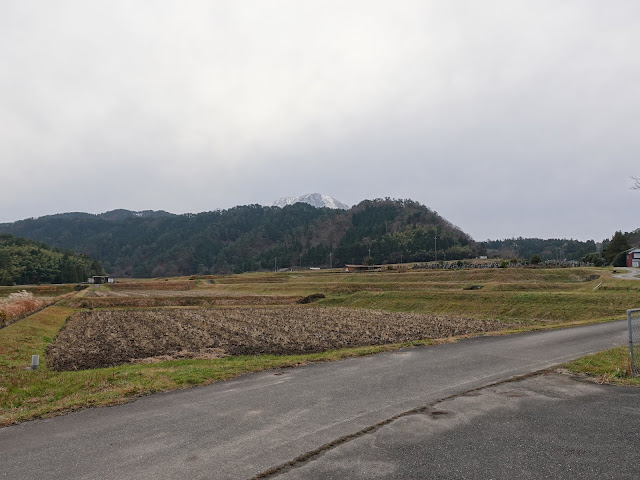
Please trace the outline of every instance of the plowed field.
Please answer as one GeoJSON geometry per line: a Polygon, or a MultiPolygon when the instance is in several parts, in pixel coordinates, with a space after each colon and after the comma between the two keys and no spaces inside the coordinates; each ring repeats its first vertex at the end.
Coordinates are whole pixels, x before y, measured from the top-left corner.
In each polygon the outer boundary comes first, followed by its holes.
{"type": "Polygon", "coordinates": [[[290,354],[320,352],[331,349],[395,343],[432,338],[439,338],[504,329],[507,325],[500,321],[470,319],[407,313],[383,312],[341,308],[318,308],[302,306],[281,307],[248,307],[205,309],[169,309],[84,311],[74,315],[49,346],[47,356],[49,365],[56,370],[73,370],[111,366],[153,357],[201,357],[211,353],[232,355],[253,354],[290,354]]]}

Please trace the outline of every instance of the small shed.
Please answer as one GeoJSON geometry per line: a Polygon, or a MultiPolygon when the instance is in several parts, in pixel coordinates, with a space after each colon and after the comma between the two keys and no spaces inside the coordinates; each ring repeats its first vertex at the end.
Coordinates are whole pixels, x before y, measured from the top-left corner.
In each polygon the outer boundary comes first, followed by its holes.
{"type": "Polygon", "coordinates": [[[627,251],[626,264],[627,268],[628,267],[640,268],[640,248],[634,248],[627,251]]]}

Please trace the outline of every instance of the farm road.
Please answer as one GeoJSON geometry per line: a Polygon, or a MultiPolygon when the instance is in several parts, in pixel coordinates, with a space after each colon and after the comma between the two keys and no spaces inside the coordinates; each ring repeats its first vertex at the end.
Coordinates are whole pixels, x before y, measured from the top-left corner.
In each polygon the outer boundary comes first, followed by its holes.
{"type": "Polygon", "coordinates": [[[640,268],[635,268],[627,267],[624,269],[625,273],[614,275],[613,274],[613,278],[631,280],[640,280],[640,268]]]}
{"type": "Polygon", "coordinates": [[[146,397],[119,407],[89,409],[68,415],[0,429],[0,477],[15,479],[123,479],[247,479],[343,438],[388,420],[402,413],[472,389],[549,367],[589,353],[624,344],[626,340],[626,321],[618,321],[596,325],[507,336],[477,338],[439,346],[415,348],[371,356],[278,371],[263,372],[208,386],[146,397]]]}

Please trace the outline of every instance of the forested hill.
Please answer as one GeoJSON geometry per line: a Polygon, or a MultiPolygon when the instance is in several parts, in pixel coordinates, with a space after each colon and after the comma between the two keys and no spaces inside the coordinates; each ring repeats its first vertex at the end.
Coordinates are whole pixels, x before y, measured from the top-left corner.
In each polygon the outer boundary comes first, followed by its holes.
{"type": "Polygon", "coordinates": [[[580,260],[587,255],[597,252],[596,243],[592,240],[585,241],[562,239],[550,239],[528,238],[519,237],[510,239],[498,240],[488,240],[482,243],[486,250],[489,257],[508,258],[517,258],[528,260],[534,255],[540,256],[542,260],[580,260]]]}
{"type": "Polygon", "coordinates": [[[342,266],[346,263],[389,263],[402,261],[427,261],[435,259],[434,242],[439,259],[462,259],[478,255],[476,243],[469,236],[428,208],[411,200],[378,199],[364,201],[347,211],[318,208],[299,203],[282,208],[251,205],[204,213],[176,215],[165,212],[134,212],[119,210],[97,215],[82,213],[69,213],[0,224],[0,231],[29,238],[87,255],[100,261],[106,270],[113,275],[139,277],[250,271],[288,267],[342,266]]]}
{"type": "Polygon", "coordinates": [[[51,283],[72,283],[84,281],[90,276],[104,273],[99,263],[85,256],[49,247],[45,244],[22,238],[17,238],[9,234],[0,234],[0,285],[51,283]]]}

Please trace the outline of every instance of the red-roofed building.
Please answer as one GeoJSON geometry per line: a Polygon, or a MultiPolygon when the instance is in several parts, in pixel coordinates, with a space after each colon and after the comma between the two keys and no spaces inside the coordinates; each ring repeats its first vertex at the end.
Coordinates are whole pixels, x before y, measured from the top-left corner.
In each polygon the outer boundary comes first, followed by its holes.
{"type": "Polygon", "coordinates": [[[634,248],[627,251],[626,263],[627,267],[631,267],[640,268],[640,248],[634,248]]]}

